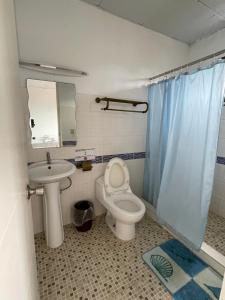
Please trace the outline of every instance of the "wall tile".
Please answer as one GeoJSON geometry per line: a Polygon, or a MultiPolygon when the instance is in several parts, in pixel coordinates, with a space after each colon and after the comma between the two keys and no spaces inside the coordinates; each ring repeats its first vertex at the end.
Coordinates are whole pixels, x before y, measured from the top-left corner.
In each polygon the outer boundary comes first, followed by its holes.
{"type": "Polygon", "coordinates": [[[218,143],[217,155],[223,157],[225,157],[225,138],[220,137],[218,143]]]}
{"type": "Polygon", "coordinates": [[[225,139],[225,119],[221,119],[220,126],[219,138],[221,138],[225,139]]]}
{"type": "Polygon", "coordinates": [[[225,198],[225,181],[221,178],[216,180],[215,179],[214,186],[214,192],[213,190],[214,195],[223,199],[225,198]]]}
{"type": "Polygon", "coordinates": [[[225,180],[225,159],[223,160],[224,164],[221,164],[217,163],[215,169],[214,180],[219,180],[217,179],[222,180],[220,179],[224,180],[223,179],[225,180]]]}
{"type": "MultiPolygon", "coordinates": [[[[30,163],[46,159],[46,151],[49,151],[53,159],[73,159],[75,156],[75,149],[95,148],[96,159],[92,171],[88,172],[83,172],[78,169],[72,178],[73,182],[72,188],[62,193],[62,203],[63,219],[65,224],[71,222],[72,218],[72,209],[73,203],[84,198],[89,198],[93,200],[97,215],[104,210],[95,198],[95,181],[99,174],[100,169],[103,176],[104,172],[104,164],[116,155],[129,162],[130,159],[133,159],[134,152],[141,152],[145,151],[146,114],[141,114],[118,112],[102,111],[101,108],[105,106],[105,103],[101,104],[96,104],[95,99],[98,95],[78,94],[76,96],[76,110],[77,140],[77,145],[74,147],[52,148],[44,149],[32,149],[28,139],[28,155],[30,163]]],[[[41,199],[36,198],[32,201],[34,225],[35,232],[40,232],[43,228],[43,212],[41,199]]],[[[143,176],[136,177],[135,175],[139,165],[141,165],[140,159],[137,159],[136,168],[131,168],[132,184],[134,190],[142,195],[142,183],[140,180],[143,176]]],[[[147,97],[146,87],[141,87],[142,92],[147,97]]],[[[141,154],[136,154],[135,159],[144,156],[141,154]]],[[[130,98],[125,93],[123,98],[130,98]]]]}
{"type": "Polygon", "coordinates": [[[136,152],[138,153],[134,153],[134,159],[146,158],[145,157],[145,152],[136,152]]]}
{"type": "Polygon", "coordinates": [[[224,217],[225,217],[225,204],[224,206],[225,200],[225,107],[223,107],[220,125],[219,139],[218,143],[217,152],[218,157],[217,158],[217,162],[215,170],[214,184],[213,189],[213,193],[211,203],[211,210],[215,213],[224,217]]]}
{"type": "Polygon", "coordinates": [[[222,109],[221,119],[225,120],[225,104],[222,109]]]}

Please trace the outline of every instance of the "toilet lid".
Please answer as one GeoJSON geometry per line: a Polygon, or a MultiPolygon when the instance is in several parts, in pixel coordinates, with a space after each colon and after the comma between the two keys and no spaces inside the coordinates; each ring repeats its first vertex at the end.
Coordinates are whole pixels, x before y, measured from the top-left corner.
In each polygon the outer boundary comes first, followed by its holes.
{"type": "Polygon", "coordinates": [[[104,178],[104,182],[105,188],[107,193],[111,194],[116,192],[119,191],[123,191],[128,189],[129,187],[129,174],[128,169],[125,162],[122,159],[118,158],[114,158],[109,161],[109,162],[106,167],[104,178]]]}

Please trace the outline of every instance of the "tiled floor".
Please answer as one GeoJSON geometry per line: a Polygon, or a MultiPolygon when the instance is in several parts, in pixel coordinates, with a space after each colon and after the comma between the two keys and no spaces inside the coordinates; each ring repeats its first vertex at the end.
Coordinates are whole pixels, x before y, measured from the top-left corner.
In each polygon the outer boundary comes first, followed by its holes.
{"type": "MultiPolygon", "coordinates": [[[[102,300],[117,300],[121,299],[126,300],[135,299],[167,300],[172,298],[157,278],[143,262],[142,257],[143,253],[171,237],[167,232],[146,216],[137,226],[137,231],[136,238],[129,242],[123,242],[114,237],[114,236],[106,225],[102,216],[95,221],[91,231],[84,233],[77,232],[73,225],[65,226],[65,240],[62,246],[56,249],[51,249],[47,247],[43,233],[36,235],[35,239],[36,245],[37,260],[41,299],[45,300],[74,299],[85,300],[89,299],[102,300]]],[[[205,239],[206,242],[220,252],[225,255],[225,219],[210,212],[205,239]]]]}
{"type": "Polygon", "coordinates": [[[225,218],[222,217],[210,212],[208,220],[207,228],[205,236],[205,242],[211,246],[219,252],[225,256],[225,218]]]}
{"type": "Polygon", "coordinates": [[[56,249],[47,248],[43,233],[36,235],[35,239],[36,243],[37,260],[41,299],[78,299],[82,300],[86,299],[117,300],[121,299],[126,300],[132,299],[171,300],[172,298],[157,278],[146,265],[142,262],[142,254],[157,245],[170,238],[169,234],[154,222],[150,219],[145,217],[137,226],[137,234],[135,239],[129,242],[123,242],[114,237],[114,236],[106,225],[102,217],[96,220],[92,230],[86,233],[78,233],[72,225],[65,226],[65,240],[62,246],[56,249]]]}

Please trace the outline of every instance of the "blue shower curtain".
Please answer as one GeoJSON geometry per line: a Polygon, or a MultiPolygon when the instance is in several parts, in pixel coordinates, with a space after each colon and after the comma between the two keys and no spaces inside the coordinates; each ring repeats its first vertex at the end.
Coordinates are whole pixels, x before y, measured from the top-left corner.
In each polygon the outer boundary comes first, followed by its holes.
{"type": "Polygon", "coordinates": [[[170,108],[172,80],[167,80],[151,86],[149,90],[149,100],[150,108],[148,112],[147,128],[146,149],[145,169],[144,180],[144,199],[148,200],[156,208],[163,169],[164,168],[166,145],[167,147],[169,112],[170,114],[170,108]]]}
{"type": "Polygon", "coordinates": [[[150,112],[148,118],[148,123],[144,185],[144,198],[153,204],[161,221],[173,230],[179,236],[189,242],[196,248],[200,248],[204,236],[212,190],[220,119],[223,98],[225,75],[225,69],[223,61],[191,74],[183,74],[176,78],[166,80],[150,86],[149,91],[150,112]]]}

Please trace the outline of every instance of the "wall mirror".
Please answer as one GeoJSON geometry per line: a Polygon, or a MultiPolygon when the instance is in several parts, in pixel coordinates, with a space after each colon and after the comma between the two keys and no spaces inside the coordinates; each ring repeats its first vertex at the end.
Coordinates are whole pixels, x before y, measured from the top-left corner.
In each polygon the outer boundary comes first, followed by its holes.
{"type": "Polygon", "coordinates": [[[31,141],[32,148],[44,148],[53,147],[72,146],[76,145],[76,124],[75,115],[76,111],[75,94],[75,84],[40,80],[29,79],[27,81],[27,86],[29,97],[28,105],[29,107],[30,115],[31,141]]]}

